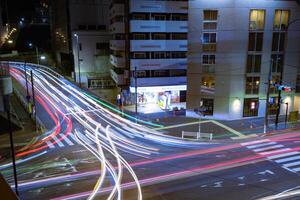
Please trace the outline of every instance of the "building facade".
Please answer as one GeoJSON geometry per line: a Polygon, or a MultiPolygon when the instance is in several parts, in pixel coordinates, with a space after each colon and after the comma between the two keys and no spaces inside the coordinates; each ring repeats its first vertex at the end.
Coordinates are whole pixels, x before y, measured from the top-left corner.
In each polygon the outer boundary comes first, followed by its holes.
{"type": "Polygon", "coordinates": [[[109,0],[52,0],[52,17],[52,36],[54,39],[54,48],[57,53],[57,59],[63,66],[63,58],[71,59],[74,63],[73,76],[78,84],[79,83],[83,86],[91,88],[103,87],[104,85],[111,84],[112,80],[107,82],[107,75],[109,78],[111,66],[109,60],[109,47],[110,35],[108,29],[109,19],[108,21],[109,0]],[[103,82],[105,78],[105,84],[103,82]]]}
{"type": "Polygon", "coordinates": [[[187,109],[192,111],[203,105],[205,114],[218,119],[238,119],[248,117],[265,116],[268,75],[271,67],[272,84],[270,90],[270,105],[268,109],[269,114],[276,114],[278,91],[273,84],[280,83],[290,86],[294,89],[288,92],[282,92],[282,100],[279,113],[284,114],[288,105],[289,111],[299,110],[300,102],[300,34],[300,7],[298,1],[240,0],[226,1],[213,0],[209,1],[201,0],[189,1],[188,67],[187,72],[188,79],[187,94],[187,109]]]}
{"type": "Polygon", "coordinates": [[[111,71],[111,75],[115,82],[122,90],[128,104],[135,103],[135,96],[136,90],[138,95],[138,104],[157,104],[163,109],[167,110],[182,102],[186,102],[186,96],[187,38],[188,0],[172,1],[136,0],[111,0],[110,11],[109,17],[110,21],[110,31],[114,37],[110,42],[110,46],[112,53],[110,57],[110,61],[113,66],[111,71]]]}

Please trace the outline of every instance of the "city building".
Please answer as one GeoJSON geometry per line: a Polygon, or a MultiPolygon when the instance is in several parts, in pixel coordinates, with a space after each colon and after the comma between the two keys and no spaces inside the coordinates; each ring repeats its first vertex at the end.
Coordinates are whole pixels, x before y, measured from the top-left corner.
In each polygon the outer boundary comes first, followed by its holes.
{"type": "Polygon", "coordinates": [[[108,31],[108,21],[109,0],[52,0],[51,5],[51,20],[53,44],[53,49],[55,50],[58,63],[65,68],[72,66],[72,62],[68,61],[72,60],[74,64],[73,75],[77,83],[79,83],[85,87],[93,88],[110,86],[114,82],[110,79],[106,79],[110,76],[110,70],[111,66],[109,62],[109,47],[110,35],[108,31]]]}
{"type": "Polygon", "coordinates": [[[158,106],[164,110],[168,110],[178,106],[185,107],[186,97],[187,40],[188,0],[161,1],[149,0],[111,0],[109,16],[110,22],[110,31],[113,38],[110,42],[110,47],[112,51],[110,58],[110,62],[114,66],[111,72],[111,76],[122,91],[122,95],[126,104],[136,104],[136,100],[139,105],[151,105],[158,106]],[[135,98],[136,90],[139,95],[135,98]]]}
{"type": "Polygon", "coordinates": [[[280,0],[276,1],[262,0],[225,1],[213,0],[208,1],[202,0],[189,1],[188,67],[187,72],[187,109],[192,112],[202,106],[204,114],[217,119],[238,119],[248,117],[264,117],[266,108],[266,97],[269,69],[271,68],[272,83],[270,90],[270,105],[268,109],[269,114],[276,114],[278,91],[274,84],[279,83],[292,87],[293,91],[281,92],[282,100],[279,113],[285,114],[287,105],[289,111],[299,111],[300,101],[300,9],[298,1],[286,1],[280,0]]]}

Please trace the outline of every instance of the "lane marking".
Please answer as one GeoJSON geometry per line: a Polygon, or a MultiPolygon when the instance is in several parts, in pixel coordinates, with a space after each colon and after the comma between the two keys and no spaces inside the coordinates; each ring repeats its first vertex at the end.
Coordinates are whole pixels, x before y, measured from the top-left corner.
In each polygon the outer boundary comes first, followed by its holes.
{"type": "Polygon", "coordinates": [[[206,120],[208,121],[200,121],[187,123],[174,125],[157,128],[152,129],[154,130],[162,130],[175,128],[187,126],[191,125],[206,123],[213,122],[210,120],[206,120]]]}
{"type": "Polygon", "coordinates": [[[255,145],[247,146],[247,148],[252,149],[256,148],[270,145],[277,144],[276,142],[271,142],[267,143],[264,143],[255,145]]]}
{"type": "Polygon", "coordinates": [[[296,161],[298,162],[294,162],[282,165],[285,167],[291,167],[295,166],[300,165],[300,161],[296,161]]]}
{"type": "Polygon", "coordinates": [[[255,144],[266,142],[270,142],[270,140],[269,139],[265,139],[263,140],[253,141],[249,142],[241,143],[242,146],[245,146],[255,144]]]}
{"type": "Polygon", "coordinates": [[[59,135],[64,139],[62,140],[66,141],[68,145],[72,146],[75,144],[73,143],[72,142],[69,138],[68,140],[68,137],[62,134],[59,135]]]}
{"type": "Polygon", "coordinates": [[[76,141],[77,144],[78,142],[78,141],[76,137],[75,137],[73,133],[70,133],[69,136],[75,141],[76,141]]]}
{"type": "Polygon", "coordinates": [[[64,147],[64,145],[61,141],[60,142],[56,136],[52,136],[52,137],[59,146],[60,147],[64,147]]]}
{"type": "Polygon", "coordinates": [[[259,154],[264,155],[276,153],[284,151],[292,150],[289,148],[283,148],[283,149],[271,151],[264,152],[260,152],[259,154]]]}
{"type": "Polygon", "coordinates": [[[300,156],[295,156],[286,158],[283,159],[275,160],[275,162],[279,163],[283,163],[286,162],[300,159],[300,156]]]}
{"type": "Polygon", "coordinates": [[[300,170],[300,168],[293,168],[290,170],[297,172],[299,172],[300,170]]]}
{"type": "Polygon", "coordinates": [[[267,157],[270,159],[273,159],[285,157],[293,155],[299,154],[299,152],[289,152],[287,153],[280,154],[278,155],[271,156],[267,157]]]}
{"type": "Polygon", "coordinates": [[[49,148],[54,149],[55,147],[50,141],[46,141],[46,145],[47,144],[49,148]]]}
{"type": "Polygon", "coordinates": [[[283,145],[279,144],[280,145],[275,145],[263,148],[257,149],[252,150],[255,152],[260,152],[272,149],[276,149],[284,147],[283,145]]]}

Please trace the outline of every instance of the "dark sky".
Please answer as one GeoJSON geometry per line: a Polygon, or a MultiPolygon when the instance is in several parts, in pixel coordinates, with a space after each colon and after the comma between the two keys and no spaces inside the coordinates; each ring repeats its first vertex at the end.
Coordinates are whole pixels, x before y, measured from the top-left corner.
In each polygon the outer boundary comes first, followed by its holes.
{"type": "Polygon", "coordinates": [[[7,1],[9,17],[9,21],[12,23],[16,23],[21,19],[19,18],[24,17],[27,19],[25,20],[30,20],[32,15],[34,11],[34,5],[38,3],[40,1],[38,0],[0,0],[1,1],[1,5],[4,22],[6,22],[6,1],[7,1]]]}

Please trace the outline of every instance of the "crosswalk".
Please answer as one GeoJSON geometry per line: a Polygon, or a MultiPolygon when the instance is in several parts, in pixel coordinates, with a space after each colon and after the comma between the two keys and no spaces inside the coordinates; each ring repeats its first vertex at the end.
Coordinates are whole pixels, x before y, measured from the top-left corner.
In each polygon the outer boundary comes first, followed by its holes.
{"type": "MultiPolygon", "coordinates": [[[[46,142],[47,146],[51,149],[60,148],[69,146],[73,146],[79,144],[80,146],[80,144],[77,140],[77,139],[74,134],[75,133],[70,133],[70,134],[66,136],[65,134],[60,134],[51,137],[51,140],[47,141],[46,142]]],[[[77,133],[81,135],[80,138],[83,138],[86,143],[90,144],[94,143],[86,137],[81,134],[82,133],[77,133]]]]}
{"type": "Polygon", "coordinates": [[[295,173],[300,172],[300,152],[298,151],[294,151],[290,148],[288,148],[283,145],[265,138],[264,140],[260,140],[256,141],[241,143],[241,145],[245,147],[259,155],[264,156],[269,160],[274,162],[278,164],[282,167],[287,170],[295,173]]]}

